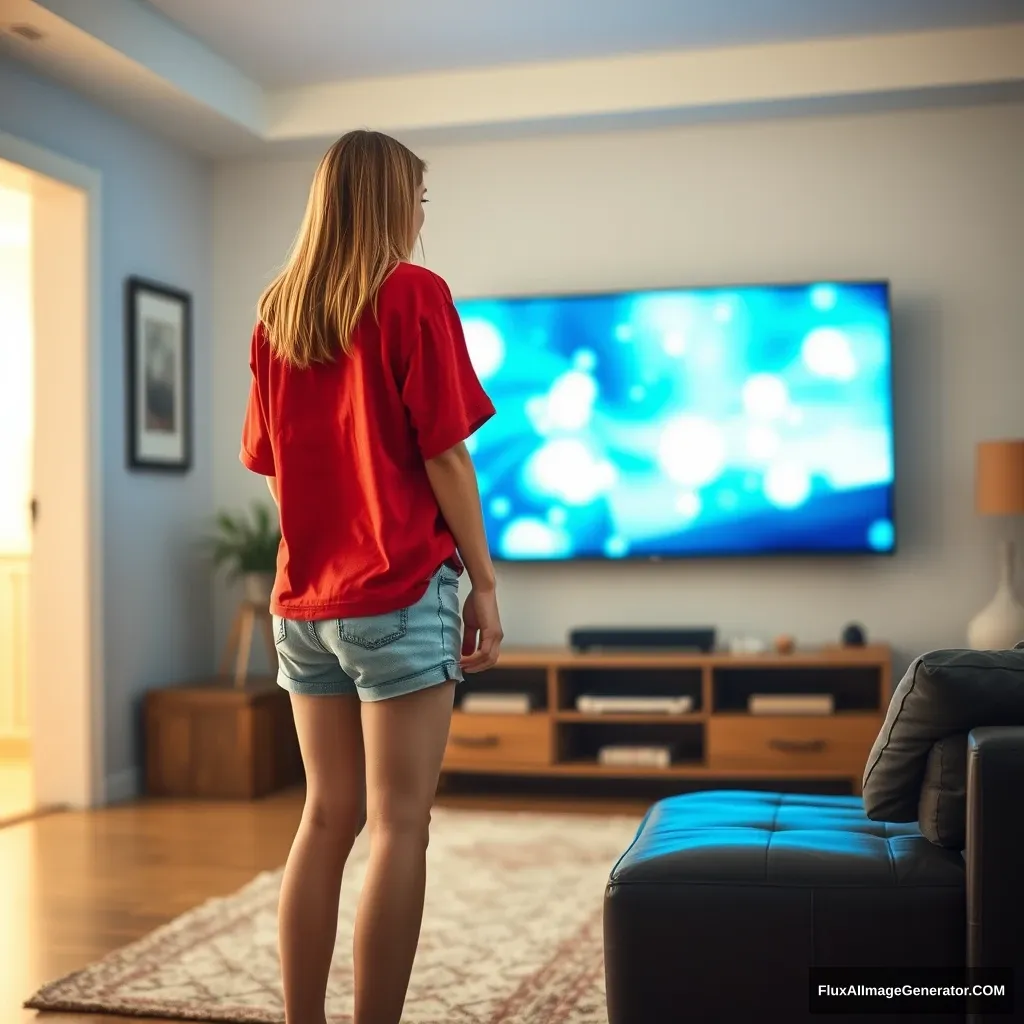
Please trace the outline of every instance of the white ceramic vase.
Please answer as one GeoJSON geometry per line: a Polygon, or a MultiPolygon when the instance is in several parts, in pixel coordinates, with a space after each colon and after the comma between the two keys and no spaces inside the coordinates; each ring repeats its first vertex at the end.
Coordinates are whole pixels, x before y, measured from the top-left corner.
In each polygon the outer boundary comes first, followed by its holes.
{"type": "Polygon", "coordinates": [[[243,588],[244,598],[247,602],[269,608],[276,574],[261,572],[251,572],[243,574],[243,588]]]}
{"type": "Polygon", "coordinates": [[[992,601],[972,619],[968,627],[968,645],[972,650],[1009,650],[1024,639],[1024,607],[1018,599],[1014,589],[1015,545],[1010,541],[1003,541],[999,549],[999,580],[997,589],[992,601]]]}

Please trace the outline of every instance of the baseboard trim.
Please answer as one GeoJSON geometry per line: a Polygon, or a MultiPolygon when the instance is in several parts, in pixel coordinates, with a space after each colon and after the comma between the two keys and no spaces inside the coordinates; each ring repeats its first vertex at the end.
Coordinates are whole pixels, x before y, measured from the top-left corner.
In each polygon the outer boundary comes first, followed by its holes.
{"type": "Polygon", "coordinates": [[[137,799],[141,792],[141,773],[139,768],[134,767],[108,775],[105,780],[105,804],[113,804],[127,802],[137,799]]]}

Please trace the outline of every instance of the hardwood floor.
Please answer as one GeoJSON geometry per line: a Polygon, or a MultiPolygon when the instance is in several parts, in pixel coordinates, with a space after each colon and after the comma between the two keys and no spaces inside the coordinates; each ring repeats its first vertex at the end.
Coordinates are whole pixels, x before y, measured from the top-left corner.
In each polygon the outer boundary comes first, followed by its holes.
{"type": "Polygon", "coordinates": [[[77,1022],[92,1024],[119,1019],[94,1015],[38,1014],[18,1008],[40,985],[75,970],[132,941],[210,897],[230,894],[259,872],[280,865],[286,856],[301,808],[301,794],[290,793],[258,802],[233,804],[159,803],[125,806],[89,813],[59,813],[0,830],[0,871],[5,882],[0,899],[0,947],[7,952],[0,959],[0,1019],[4,1021],[77,1022]]]}
{"type": "MultiPolygon", "coordinates": [[[[0,1022],[14,1024],[105,1024],[128,1020],[101,1015],[40,1014],[20,1008],[23,1001],[42,985],[77,969],[138,938],[209,898],[231,894],[260,872],[283,865],[301,812],[302,791],[295,790],[254,802],[222,803],[182,802],[147,802],[85,813],[58,813],[0,829],[0,950],[0,1022]]],[[[636,801],[593,802],[460,796],[444,796],[439,804],[462,807],[612,812],[642,808],[636,801]]]]}

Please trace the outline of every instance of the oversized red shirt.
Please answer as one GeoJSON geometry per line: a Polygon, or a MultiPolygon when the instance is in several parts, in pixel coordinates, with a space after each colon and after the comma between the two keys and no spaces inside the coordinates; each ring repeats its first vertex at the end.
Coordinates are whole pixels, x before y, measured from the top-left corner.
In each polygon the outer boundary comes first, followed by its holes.
{"type": "Polygon", "coordinates": [[[263,325],[255,326],[250,351],[251,384],[239,458],[250,471],[277,479],[282,538],[270,611],[284,618],[306,620],[377,615],[409,606],[422,597],[434,572],[456,553],[456,543],[441,514],[426,473],[425,463],[472,435],[495,411],[471,364],[458,314],[445,281],[425,268],[403,263],[394,270],[378,293],[378,323],[369,310],[359,321],[351,357],[339,352],[336,361],[302,370],[286,365],[272,354],[263,325]]]}

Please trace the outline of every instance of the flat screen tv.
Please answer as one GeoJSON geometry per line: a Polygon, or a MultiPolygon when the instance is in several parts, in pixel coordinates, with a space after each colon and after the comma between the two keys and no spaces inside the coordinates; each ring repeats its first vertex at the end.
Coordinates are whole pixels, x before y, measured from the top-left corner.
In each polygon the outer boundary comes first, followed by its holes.
{"type": "Polygon", "coordinates": [[[731,556],[889,554],[895,552],[893,415],[889,288],[883,280],[472,299],[456,301],[473,363],[498,412],[469,442],[480,484],[487,533],[494,558],[504,561],[641,560],[731,556]]]}

